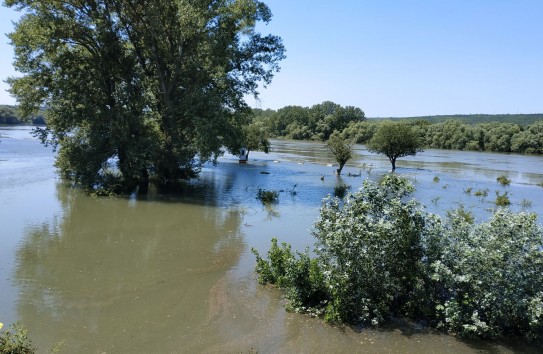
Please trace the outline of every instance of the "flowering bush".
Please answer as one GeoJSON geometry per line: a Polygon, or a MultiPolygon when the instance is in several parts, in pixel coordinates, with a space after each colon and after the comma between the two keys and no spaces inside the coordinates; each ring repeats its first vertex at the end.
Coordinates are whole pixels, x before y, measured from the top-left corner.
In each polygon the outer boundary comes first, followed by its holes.
{"type": "Polygon", "coordinates": [[[268,254],[269,260],[263,260],[254,249],[260,282],[276,284],[286,290],[290,309],[322,316],[327,320],[357,324],[377,325],[392,317],[401,316],[423,320],[447,331],[467,336],[495,336],[503,334],[524,334],[532,338],[543,338],[543,231],[537,223],[535,214],[516,214],[499,208],[489,222],[478,224],[467,218],[462,210],[450,213],[445,223],[436,215],[426,213],[421,205],[408,196],[415,190],[409,181],[394,174],[388,174],[379,183],[365,181],[362,190],[343,199],[325,198],[313,232],[316,239],[315,259],[311,259],[306,253],[292,252],[290,246],[284,243],[279,247],[275,238],[268,254]]]}
{"type": "Polygon", "coordinates": [[[523,333],[533,337],[541,336],[543,329],[543,234],[541,227],[536,224],[536,214],[521,213],[517,214],[505,209],[497,209],[490,221],[477,225],[467,224],[459,215],[451,214],[451,221],[443,234],[444,239],[441,258],[432,264],[433,271],[434,287],[440,291],[440,299],[436,306],[440,326],[450,331],[469,336],[495,336],[503,334],[518,334],[523,333]]]}

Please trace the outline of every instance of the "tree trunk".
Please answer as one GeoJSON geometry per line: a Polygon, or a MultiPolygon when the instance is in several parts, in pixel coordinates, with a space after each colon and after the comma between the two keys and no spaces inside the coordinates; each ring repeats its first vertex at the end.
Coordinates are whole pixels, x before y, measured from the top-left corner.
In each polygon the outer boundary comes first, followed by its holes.
{"type": "Polygon", "coordinates": [[[396,168],[396,158],[390,158],[390,161],[392,165],[392,172],[394,172],[396,168]]]}
{"type": "Polygon", "coordinates": [[[336,175],[338,176],[340,175],[343,168],[345,164],[346,163],[343,163],[339,165],[339,167],[336,171],[336,175]]]}

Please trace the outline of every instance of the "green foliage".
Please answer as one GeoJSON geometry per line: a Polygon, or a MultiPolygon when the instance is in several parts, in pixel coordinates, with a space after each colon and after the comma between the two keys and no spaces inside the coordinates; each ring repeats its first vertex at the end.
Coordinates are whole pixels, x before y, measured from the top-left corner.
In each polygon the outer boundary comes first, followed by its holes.
{"type": "Polygon", "coordinates": [[[277,191],[271,190],[267,190],[259,188],[257,192],[257,194],[256,199],[260,200],[263,204],[277,203],[279,196],[279,192],[277,191]]]}
{"type": "Polygon", "coordinates": [[[484,197],[488,196],[488,189],[480,189],[474,192],[475,197],[476,196],[480,196],[484,197]]]}
{"type": "Polygon", "coordinates": [[[376,121],[372,120],[366,120],[358,122],[351,122],[341,133],[344,138],[353,141],[358,144],[365,144],[372,138],[376,131],[379,125],[376,121]]]}
{"type": "MultiPolygon", "coordinates": [[[[451,116],[446,119],[432,119],[426,120],[416,119],[395,119],[396,122],[410,125],[419,137],[424,140],[426,145],[433,148],[462,150],[483,151],[508,152],[538,154],[543,154],[543,122],[537,119],[519,120],[512,119],[508,120],[485,121],[469,122],[451,116]]],[[[343,136],[354,138],[357,143],[365,143],[369,141],[379,126],[390,120],[376,119],[359,123],[351,124],[342,132],[343,136]]],[[[541,114],[532,116],[540,118],[541,114]]]]}
{"type": "Polygon", "coordinates": [[[475,125],[483,123],[513,123],[524,126],[543,120],[543,114],[472,114],[466,115],[459,114],[455,115],[447,115],[425,116],[407,117],[401,119],[410,120],[424,120],[431,124],[441,123],[452,120],[455,120],[468,125],[475,125]]]}
{"type": "Polygon", "coordinates": [[[415,117],[399,119],[386,119],[376,118],[367,120],[359,109],[347,106],[345,110],[350,109],[350,113],[343,112],[341,108],[330,101],[308,108],[297,106],[287,106],[276,111],[266,110],[257,110],[256,120],[263,123],[274,136],[294,139],[317,140],[327,140],[327,135],[337,129],[343,138],[359,144],[367,144],[375,134],[381,124],[392,121],[411,126],[414,133],[427,146],[434,148],[479,151],[512,152],[520,153],[543,154],[543,114],[509,115],[473,115],[465,116],[461,115],[443,116],[415,117]],[[345,118],[336,118],[341,115],[345,118]],[[333,112],[331,117],[329,112],[333,112]]]}
{"type": "Polygon", "coordinates": [[[3,330],[0,334],[0,354],[28,354],[35,353],[36,349],[32,344],[31,340],[28,337],[28,330],[24,326],[19,323],[14,323],[16,324],[11,325],[9,329],[3,330]]]}
{"type": "Polygon", "coordinates": [[[543,271],[543,232],[536,222],[536,215],[523,213],[516,214],[504,209],[499,209],[488,222],[476,225],[468,224],[460,213],[451,217],[452,221],[443,233],[441,257],[432,264],[437,302],[436,308],[440,327],[463,336],[474,336],[493,337],[504,334],[523,334],[532,337],[541,337],[543,333],[543,279],[541,275],[543,271]]]}
{"type": "Polygon", "coordinates": [[[340,132],[352,123],[361,122],[365,119],[363,111],[359,108],[350,106],[344,107],[329,101],[322,102],[311,107],[291,106],[283,107],[275,112],[265,111],[256,111],[256,115],[255,119],[263,124],[273,136],[295,139],[326,141],[334,131],[340,132]]]}
{"type": "Polygon", "coordinates": [[[244,139],[243,145],[250,151],[262,151],[268,153],[270,149],[270,144],[267,132],[260,124],[253,123],[244,127],[243,131],[244,139]]]}
{"type": "Polygon", "coordinates": [[[437,176],[434,176],[433,181],[434,183],[438,183],[440,180],[439,176],[435,175],[437,176]]]}
{"type": "Polygon", "coordinates": [[[340,183],[334,187],[334,196],[339,198],[343,198],[346,194],[348,189],[349,189],[352,187],[343,183],[340,183]]]}
{"type": "Polygon", "coordinates": [[[8,0],[5,5],[26,11],[9,36],[15,48],[15,67],[23,76],[9,78],[10,92],[18,99],[21,116],[26,116],[42,107],[47,107],[47,128],[37,132],[42,141],[59,147],[57,165],[62,176],[89,189],[108,188],[102,179],[105,169],[117,169],[122,178],[115,180],[128,192],[139,186],[145,189],[150,177],[164,184],[174,183],[195,173],[203,162],[216,160],[226,146],[231,152],[239,149],[240,139],[249,120],[250,109],[244,101],[245,94],[257,94],[259,83],[269,84],[285,53],[280,37],[259,34],[256,29],[259,22],[270,22],[271,12],[265,4],[257,0],[216,2],[210,3],[205,0],[165,2],[133,2],[124,0],[85,2],[56,0],[44,2],[8,0]]]}
{"type": "Polygon", "coordinates": [[[40,109],[38,112],[38,115],[34,115],[27,117],[23,117],[19,112],[16,106],[4,105],[0,105],[0,124],[28,124],[28,123],[44,125],[45,124],[44,117],[45,111],[40,109]]]}
{"type": "Polygon", "coordinates": [[[316,258],[311,259],[307,252],[294,254],[285,242],[280,248],[274,238],[268,255],[269,261],[263,259],[253,250],[257,258],[257,271],[260,283],[274,283],[285,289],[290,309],[322,316],[329,321],[377,325],[393,317],[401,316],[424,321],[446,331],[463,336],[495,337],[501,335],[522,335],[532,338],[543,338],[543,230],[536,222],[536,214],[514,213],[505,209],[497,209],[490,221],[478,224],[474,222],[472,214],[462,207],[449,213],[446,221],[425,212],[423,207],[409,197],[414,189],[410,182],[394,174],[388,174],[378,183],[366,180],[362,190],[345,198],[342,202],[336,198],[325,199],[313,233],[317,241],[315,249],[316,258]]]}
{"type": "Polygon", "coordinates": [[[407,123],[403,122],[383,121],[380,125],[376,132],[366,145],[369,151],[382,154],[388,157],[392,165],[392,171],[394,171],[396,167],[396,159],[402,157],[412,155],[416,155],[416,153],[423,151],[424,143],[417,134],[417,132],[407,123]]]}
{"type": "Polygon", "coordinates": [[[297,251],[295,255],[291,250],[291,246],[283,242],[280,248],[277,243],[277,239],[273,238],[271,247],[268,253],[268,257],[269,261],[262,259],[257,251],[253,247],[252,251],[255,255],[257,260],[256,271],[259,275],[258,279],[261,284],[269,283],[274,284],[286,290],[289,301],[288,309],[298,312],[307,312],[315,314],[319,314],[318,308],[326,303],[327,296],[327,292],[323,282],[324,277],[316,259],[311,259],[308,255],[307,250],[304,254],[297,251]]]}
{"type": "Polygon", "coordinates": [[[450,219],[457,218],[455,219],[460,219],[466,223],[471,224],[473,224],[475,220],[471,211],[465,209],[464,205],[460,205],[460,207],[452,211],[447,211],[447,215],[450,219]]]}
{"type": "Polygon", "coordinates": [[[511,179],[510,179],[505,175],[501,175],[496,178],[496,179],[500,184],[505,186],[510,184],[511,183],[511,179]]]}
{"type": "Polygon", "coordinates": [[[336,173],[339,177],[344,166],[348,160],[352,157],[352,153],[353,147],[350,143],[341,137],[337,131],[331,134],[327,142],[327,146],[334,155],[339,165],[338,170],[337,168],[336,173]]]}
{"type": "Polygon", "coordinates": [[[498,206],[507,206],[511,204],[510,200],[508,196],[508,192],[503,192],[505,193],[501,194],[497,191],[496,192],[496,197],[495,204],[498,206]]]}

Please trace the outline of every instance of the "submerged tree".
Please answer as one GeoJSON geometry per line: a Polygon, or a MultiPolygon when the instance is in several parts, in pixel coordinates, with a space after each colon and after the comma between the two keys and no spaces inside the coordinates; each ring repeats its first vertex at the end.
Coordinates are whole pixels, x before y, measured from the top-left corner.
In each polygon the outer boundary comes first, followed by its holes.
{"type": "Polygon", "coordinates": [[[59,147],[57,164],[62,176],[90,188],[101,187],[114,171],[116,181],[127,191],[140,184],[145,186],[150,175],[161,181],[171,181],[191,175],[202,162],[216,159],[224,147],[234,149],[239,142],[249,109],[244,100],[246,94],[257,94],[258,82],[269,84],[280,60],[284,58],[284,48],[279,37],[271,35],[264,36],[254,30],[258,21],[269,22],[272,14],[264,3],[254,0],[203,0],[151,1],[101,0],[88,2],[75,0],[59,1],[34,1],[6,0],[5,5],[25,11],[10,37],[15,49],[15,68],[24,75],[8,80],[24,114],[28,115],[40,107],[47,107],[47,128],[38,132],[42,141],[59,147]]]}
{"type": "Polygon", "coordinates": [[[334,155],[339,165],[338,170],[337,168],[336,173],[339,177],[343,168],[346,163],[352,156],[352,144],[347,141],[341,137],[339,133],[336,131],[331,134],[327,143],[328,147],[334,155]]]}
{"type": "Polygon", "coordinates": [[[381,123],[381,124],[371,139],[366,144],[369,151],[382,154],[388,157],[392,165],[392,171],[395,171],[397,158],[417,154],[415,153],[423,151],[424,143],[408,123],[400,122],[387,122],[389,121],[381,123]]]}
{"type": "Polygon", "coordinates": [[[247,149],[246,154],[247,160],[250,151],[262,151],[268,153],[270,149],[270,144],[266,130],[258,124],[254,123],[245,126],[243,130],[242,145],[247,149]]]}

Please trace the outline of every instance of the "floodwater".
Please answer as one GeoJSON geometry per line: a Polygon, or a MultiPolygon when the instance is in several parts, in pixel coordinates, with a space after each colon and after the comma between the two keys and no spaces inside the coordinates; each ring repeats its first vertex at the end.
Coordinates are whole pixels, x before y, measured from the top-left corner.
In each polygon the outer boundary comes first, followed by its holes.
{"type": "MultiPolygon", "coordinates": [[[[29,134],[30,127],[0,127],[0,321],[7,326],[18,320],[27,326],[32,340],[42,354],[62,340],[61,353],[345,353],[489,353],[538,352],[522,342],[465,341],[412,324],[400,323],[387,328],[356,331],[349,328],[337,328],[305,315],[286,313],[280,290],[257,284],[253,271],[255,262],[251,247],[265,255],[272,237],[291,243],[296,250],[314,244],[310,230],[319,213],[320,202],[339,183],[349,184],[354,192],[360,187],[364,178],[378,178],[390,168],[388,160],[357,147],[356,155],[345,168],[341,178],[336,177],[333,157],[321,143],[273,141],[271,154],[251,152],[249,164],[241,166],[231,154],[220,158],[217,166],[204,166],[200,179],[187,184],[177,195],[161,195],[152,191],[147,197],[109,198],[91,198],[58,180],[53,166],[55,153],[41,145],[29,134]],[[258,188],[281,191],[278,203],[266,209],[255,198],[258,188]]],[[[495,192],[508,193],[514,210],[525,210],[543,214],[543,157],[533,156],[430,150],[416,156],[398,160],[396,171],[410,177],[417,189],[416,196],[430,211],[442,214],[461,205],[472,211],[479,220],[485,220],[494,208],[495,192]],[[502,186],[495,181],[502,173],[512,179],[511,186],[502,186]],[[487,190],[487,197],[473,196],[475,190],[487,190]]]]}

